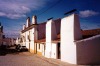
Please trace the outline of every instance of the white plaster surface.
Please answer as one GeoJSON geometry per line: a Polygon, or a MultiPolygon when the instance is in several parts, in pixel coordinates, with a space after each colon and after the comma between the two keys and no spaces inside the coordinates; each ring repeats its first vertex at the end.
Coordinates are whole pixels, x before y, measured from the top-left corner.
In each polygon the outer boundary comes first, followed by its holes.
{"type": "Polygon", "coordinates": [[[81,39],[81,34],[80,30],[81,32],[80,28],[79,19],[77,15],[75,14],[71,14],[73,15],[70,15],[66,17],[61,20],[61,60],[67,62],[74,64],[76,64],[77,63],[76,58],[76,46],[74,42],[76,40],[81,39]]]}
{"type": "Polygon", "coordinates": [[[52,43],[52,48],[51,50],[52,54],[51,52],[51,58],[57,59],[57,44],[56,43],[52,43]]]}
{"type": "Polygon", "coordinates": [[[52,40],[56,39],[57,37],[56,29],[55,24],[53,21],[54,20],[49,20],[46,25],[46,45],[45,56],[49,58],[53,55],[51,55],[52,53],[52,43],[51,45],[52,40]]]}

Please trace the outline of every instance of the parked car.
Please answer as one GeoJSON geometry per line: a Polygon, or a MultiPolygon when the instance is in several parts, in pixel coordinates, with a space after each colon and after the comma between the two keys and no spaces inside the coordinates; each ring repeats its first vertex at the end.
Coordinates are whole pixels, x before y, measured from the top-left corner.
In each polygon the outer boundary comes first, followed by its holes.
{"type": "Polygon", "coordinates": [[[27,46],[21,46],[20,49],[21,52],[29,51],[28,50],[26,47],[27,46]]]}
{"type": "Polygon", "coordinates": [[[16,45],[16,48],[14,48],[18,51],[20,51],[21,45],[20,44],[16,45]]]}

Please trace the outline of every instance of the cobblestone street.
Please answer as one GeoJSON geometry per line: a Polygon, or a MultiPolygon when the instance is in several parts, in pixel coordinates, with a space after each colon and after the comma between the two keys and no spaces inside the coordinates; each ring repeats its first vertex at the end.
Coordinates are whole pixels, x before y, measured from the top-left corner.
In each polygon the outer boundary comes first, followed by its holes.
{"type": "Polygon", "coordinates": [[[4,56],[0,56],[0,66],[75,66],[77,65],[73,65],[68,63],[62,62],[59,60],[54,59],[50,59],[40,56],[33,54],[32,54],[28,52],[22,52],[20,53],[8,54],[4,56]]]}

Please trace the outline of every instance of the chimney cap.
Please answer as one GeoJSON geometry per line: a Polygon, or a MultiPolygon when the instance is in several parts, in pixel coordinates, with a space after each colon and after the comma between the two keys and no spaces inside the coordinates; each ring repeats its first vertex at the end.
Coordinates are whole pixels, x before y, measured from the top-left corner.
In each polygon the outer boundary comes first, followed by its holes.
{"type": "Polygon", "coordinates": [[[35,15],[33,16],[31,16],[37,18],[37,16],[35,15]]]}
{"type": "Polygon", "coordinates": [[[48,20],[48,21],[54,18],[52,17],[46,20],[48,20]]]}
{"type": "Polygon", "coordinates": [[[66,15],[74,12],[78,10],[76,9],[72,9],[74,10],[71,10],[65,13],[64,15],[66,15]]]}

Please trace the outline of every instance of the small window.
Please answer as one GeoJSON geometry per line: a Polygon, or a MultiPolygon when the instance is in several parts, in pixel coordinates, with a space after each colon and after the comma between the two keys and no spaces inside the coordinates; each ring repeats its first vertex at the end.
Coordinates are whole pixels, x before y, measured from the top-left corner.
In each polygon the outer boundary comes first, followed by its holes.
{"type": "Polygon", "coordinates": [[[40,43],[38,48],[40,49],[40,43]]]}

